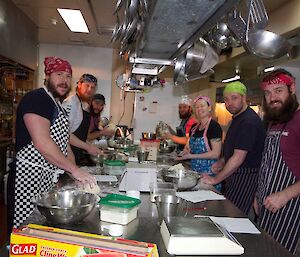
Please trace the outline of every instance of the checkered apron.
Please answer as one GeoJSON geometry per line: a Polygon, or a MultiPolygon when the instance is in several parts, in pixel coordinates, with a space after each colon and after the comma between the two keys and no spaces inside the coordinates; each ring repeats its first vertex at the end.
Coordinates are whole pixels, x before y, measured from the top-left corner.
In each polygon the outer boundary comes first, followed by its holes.
{"type": "MultiPolygon", "coordinates": [[[[34,209],[34,205],[31,201],[34,196],[49,190],[54,186],[56,175],[57,177],[57,167],[48,162],[34,146],[32,142],[31,142],[19,151],[16,156],[17,159],[16,164],[15,198],[14,227],[18,227],[27,219],[34,209]]],[[[51,95],[49,95],[55,102],[59,112],[56,118],[50,127],[50,135],[53,140],[58,146],[63,154],[67,156],[67,147],[69,140],[69,123],[66,114],[61,106],[55,101],[51,95]]]]}

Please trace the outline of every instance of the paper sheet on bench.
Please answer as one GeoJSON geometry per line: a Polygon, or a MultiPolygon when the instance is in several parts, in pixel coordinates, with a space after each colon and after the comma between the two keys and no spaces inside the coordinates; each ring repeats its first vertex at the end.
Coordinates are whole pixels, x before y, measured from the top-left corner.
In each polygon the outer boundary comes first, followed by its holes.
{"type": "Polygon", "coordinates": [[[118,181],[116,176],[110,175],[95,175],[96,180],[99,182],[116,182],[118,181]]]}
{"type": "Polygon", "coordinates": [[[261,234],[259,233],[261,233],[255,226],[248,218],[237,218],[225,217],[221,217],[207,216],[209,217],[216,223],[226,228],[229,232],[238,233],[261,234]]]}
{"type": "Polygon", "coordinates": [[[176,195],[181,198],[185,200],[190,201],[194,203],[210,200],[225,200],[226,198],[222,195],[221,195],[209,190],[200,190],[196,191],[193,191],[177,192],[176,195]]]}

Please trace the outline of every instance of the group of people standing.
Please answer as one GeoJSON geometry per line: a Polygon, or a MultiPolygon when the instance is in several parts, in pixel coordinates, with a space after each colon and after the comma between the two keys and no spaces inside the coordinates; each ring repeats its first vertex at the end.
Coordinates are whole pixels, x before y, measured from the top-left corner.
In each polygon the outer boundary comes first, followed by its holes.
{"type": "MultiPolygon", "coordinates": [[[[247,215],[253,205],[260,226],[291,252],[295,252],[300,231],[300,161],[300,113],[296,95],[295,79],[287,70],[280,69],[267,74],[260,85],[264,93],[264,123],[260,118],[248,105],[246,100],[247,88],[240,82],[233,82],[226,85],[223,94],[226,108],[233,116],[223,144],[221,127],[212,117],[213,108],[211,99],[206,96],[197,96],[193,102],[185,96],[179,106],[179,113],[182,120],[176,135],[169,133],[164,136],[183,146],[178,160],[190,160],[192,170],[204,173],[201,182],[214,186],[247,215]]],[[[103,135],[112,136],[114,131],[98,129],[99,116],[105,105],[104,95],[96,94],[97,80],[92,74],[83,74],[77,84],[76,93],[66,98],[71,89],[72,69],[68,62],[56,57],[47,57],[44,62],[45,66],[45,79],[44,87],[31,91],[23,97],[18,107],[16,125],[16,158],[12,166],[8,181],[8,217],[9,233],[13,227],[18,227],[27,219],[34,209],[31,199],[37,194],[50,190],[56,183],[61,173],[65,172],[77,181],[92,186],[96,184],[95,178],[83,169],[79,168],[83,149],[90,154],[100,154],[99,149],[91,144],[87,143],[87,139],[95,139],[103,135]]]]}
{"type": "MultiPolygon", "coordinates": [[[[300,133],[300,110],[296,95],[296,88],[295,79],[287,70],[279,69],[265,75],[261,83],[261,88],[264,94],[263,105],[264,116],[263,120],[247,105],[247,89],[245,85],[238,81],[226,84],[223,95],[226,108],[232,115],[232,120],[225,137],[224,143],[222,145],[222,130],[220,126],[212,117],[212,104],[210,98],[206,96],[198,96],[189,104],[194,110],[196,121],[186,134],[186,144],[176,160],[190,160],[191,169],[203,173],[201,182],[210,185],[214,186],[247,215],[253,207],[255,212],[258,224],[287,249],[292,253],[295,253],[300,233],[300,133]]],[[[177,143],[184,142],[167,133],[166,137],[177,143]]]]}

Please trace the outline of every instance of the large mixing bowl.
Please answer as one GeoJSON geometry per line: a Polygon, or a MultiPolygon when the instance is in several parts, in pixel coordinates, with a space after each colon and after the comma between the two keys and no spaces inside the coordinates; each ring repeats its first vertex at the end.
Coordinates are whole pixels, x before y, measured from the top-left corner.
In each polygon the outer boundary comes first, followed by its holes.
{"type": "Polygon", "coordinates": [[[178,190],[186,190],[191,189],[196,186],[201,175],[195,172],[187,171],[189,172],[177,171],[173,171],[166,169],[162,169],[161,171],[163,179],[166,182],[170,182],[175,184],[178,190]]]}
{"type": "Polygon", "coordinates": [[[69,190],[57,191],[55,190],[41,194],[37,196],[33,200],[41,214],[46,217],[48,221],[53,223],[60,224],[72,224],[77,223],[81,221],[90,214],[97,204],[98,196],[96,195],[80,191],[73,189],[67,189],[69,190]]]}

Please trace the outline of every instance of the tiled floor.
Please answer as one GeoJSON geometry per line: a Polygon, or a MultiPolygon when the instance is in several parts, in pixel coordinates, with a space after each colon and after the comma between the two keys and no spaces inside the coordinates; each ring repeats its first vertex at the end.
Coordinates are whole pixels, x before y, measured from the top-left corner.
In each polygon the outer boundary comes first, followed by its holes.
{"type": "Polygon", "coordinates": [[[0,194],[0,228],[0,246],[2,246],[7,240],[7,233],[6,210],[6,205],[4,203],[4,196],[3,192],[1,193],[0,194]]]}

